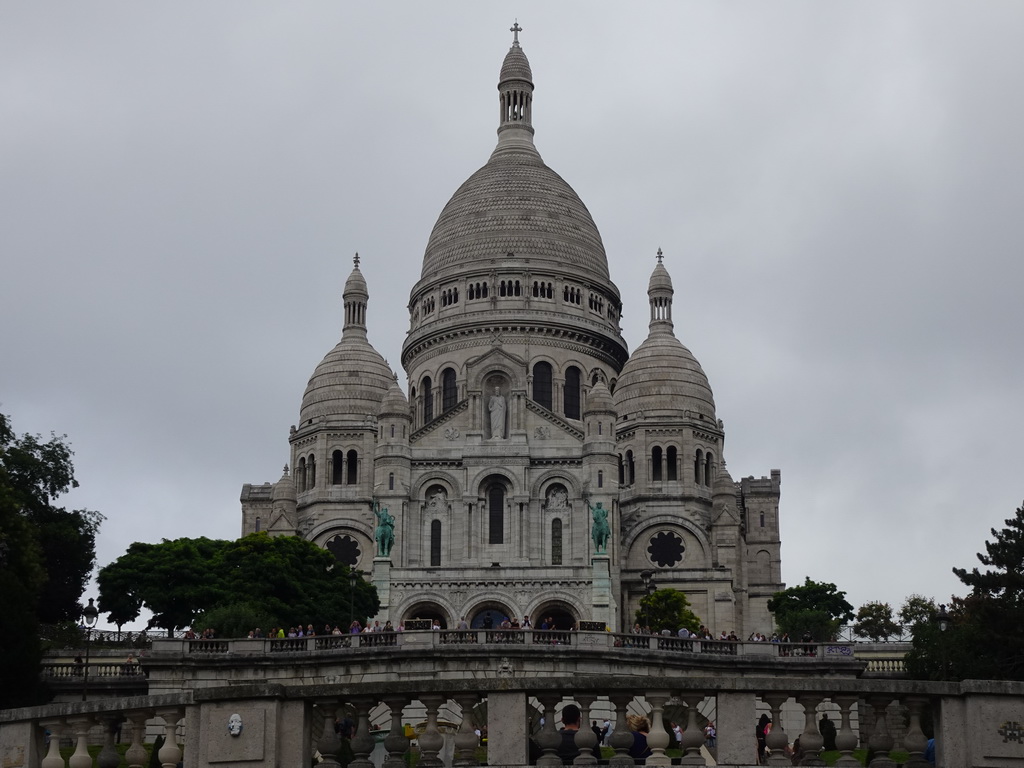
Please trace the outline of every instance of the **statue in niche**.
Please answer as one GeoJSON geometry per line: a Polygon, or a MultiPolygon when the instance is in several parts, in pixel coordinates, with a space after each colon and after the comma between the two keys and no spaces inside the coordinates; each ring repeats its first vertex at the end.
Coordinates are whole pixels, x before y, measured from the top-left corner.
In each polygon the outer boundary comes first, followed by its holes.
{"type": "Polygon", "coordinates": [[[587,506],[591,513],[593,519],[592,532],[592,537],[595,547],[595,554],[606,554],[608,541],[610,534],[610,526],[608,520],[608,510],[604,509],[602,502],[597,502],[596,506],[591,506],[588,500],[587,506]]]}
{"type": "Polygon", "coordinates": [[[427,504],[427,511],[438,513],[447,510],[447,495],[445,490],[439,487],[434,487],[429,493],[427,504]]]}
{"type": "Polygon", "coordinates": [[[373,503],[373,511],[378,522],[376,527],[374,536],[377,543],[377,556],[382,557],[389,557],[395,539],[394,530],[395,519],[390,514],[386,507],[381,507],[379,502],[375,500],[373,503]]]}
{"type": "Polygon", "coordinates": [[[568,505],[568,497],[566,489],[557,485],[550,488],[547,493],[546,505],[547,509],[565,509],[568,505]]]}
{"type": "Polygon", "coordinates": [[[495,386],[492,395],[489,400],[488,409],[490,416],[490,439],[495,440],[505,439],[505,426],[506,400],[502,394],[499,386],[495,386]]]}

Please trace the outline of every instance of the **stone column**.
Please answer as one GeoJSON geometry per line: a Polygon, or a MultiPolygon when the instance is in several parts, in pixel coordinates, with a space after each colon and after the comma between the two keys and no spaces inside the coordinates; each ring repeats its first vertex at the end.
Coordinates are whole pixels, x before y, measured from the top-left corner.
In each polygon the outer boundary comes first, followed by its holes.
{"type": "Polygon", "coordinates": [[[375,746],[375,742],[369,730],[369,712],[376,702],[372,699],[360,697],[352,700],[356,716],[356,730],[354,736],[351,740],[351,746],[355,757],[350,764],[350,768],[375,768],[369,757],[375,746]]]}
{"type": "Polygon", "coordinates": [[[405,735],[402,717],[404,708],[408,702],[407,697],[390,697],[383,700],[390,709],[391,717],[391,726],[388,734],[385,738],[383,743],[388,755],[384,760],[383,768],[405,768],[405,754],[409,748],[409,741],[405,735]]]}
{"type": "Polygon", "coordinates": [[[652,708],[650,727],[647,741],[652,753],[646,760],[646,765],[661,765],[666,766],[671,764],[671,759],[665,754],[665,750],[669,745],[671,737],[664,727],[662,714],[664,705],[671,696],[668,690],[656,690],[645,693],[645,697],[652,708]]]}
{"type": "Polygon", "coordinates": [[[543,768],[557,768],[563,764],[557,752],[561,742],[561,737],[555,728],[555,706],[561,699],[561,695],[551,694],[537,696],[544,709],[544,725],[536,740],[544,753],[537,759],[537,765],[543,768]]]}
{"type": "Polygon", "coordinates": [[[184,712],[178,708],[157,710],[156,715],[164,720],[165,726],[165,742],[158,752],[158,758],[162,768],[175,768],[182,757],[182,752],[177,743],[176,731],[178,722],[184,717],[184,712]]]}
{"type": "Polygon", "coordinates": [[[591,729],[590,720],[590,709],[597,696],[586,694],[575,697],[581,711],[581,718],[580,727],[574,738],[575,744],[580,753],[573,760],[573,765],[596,766],[598,761],[594,756],[593,751],[598,739],[597,734],[591,729]]]}
{"type": "Polygon", "coordinates": [[[841,723],[836,735],[836,746],[841,755],[835,766],[848,766],[852,768],[860,765],[859,761],[853,757],[853,751],[857,748],[858,738],[851,725],[851,713],[852,707],[859,699],[855,696],[833,696],[832,700],[841,708],[841,723]]]}
{"type": "Polygon", "coordinates": [[[869,743],[869,753],[870,757],[869,768],[895,768],[895,763],[888,756],[893,746],[894,740],[888,732],[886,717],[886,709],[891,700],[887,697],[876,697],[868,701],[874,712],[875,719],[869,743]]]}
{"type": "Polygon", "coordinates": [[[324,723],[322,732],[316,743],[317,749],[321,755],[323,768],[339,768],[338,754],[341,748],[341,740],[335,729],[337,710],[337,704],[334,699],[316,701],[315,706],[324,716],[324,723]]]}
{"type": "MultiPolygon", "coordinates": [[[[772,727],[766,739],[766,745],[771,751],[771,755],[768,760],[769,765],[791,765],[791,761],[785,754],[785,749],[789,741],[782,724],[781,710],[783,705],[789,698],[788,694],[778,693],[762,695],[762,699],[769,704],[772,714],[772,727]]],[[[752,747],[756,750],[756,743],[752,747]]]]}
{"type": "Polygon", "coordinates": [[[633,737],[627,725],[626,718],[627,709],[633,698],[632,694],[624,693],[611,693],[610,698],[615,707],[616,717],[614,730],[609,738],[609,743],[615,750],[615,755],[610,758],[609,763],[610,768],[630,768],[636,764],[628,752],[633,743],[633,737]]]}
{"type": "Polygon", "coordinates": [[[69,768],[92,768],[93,762],[88,750],[88,734],[93,721],[87,717],[69,718],[68,723],[76,738],[76,744],[74,752],[69,759],[68,764],[69,768]]]}
{"type": "Polygon", "coordinates": [[[40,722],[40,726],[49,731],[50,739],[47,752],[40,764],[41,768],[65,768],[65,764],[63,759],[60,754],[60,740],[66,726],[64,722],[60,720],[45,720],[40,722]]]}
{"type": "Polygon", "coordinates": [[[521,692],[488,692],[487,697],[488,741],[488,752],[489,762],[499,762],[490,756],[500,756],[500,762],[510,765],[525,765],[529,764],[528,753],[528,740],[530,735],[527,731],[527,696],[521,692]]]}
{"type": "MultiPolygon", "coordinates": [[[[610,556],[606,554],[595,554],[591,556],[592,574],[592,581],[591,602],[592,620],[604,622],[606,626],[614,628],[615,622],[613,611],[612,583],[610,573],[610,556]]],[[[609,536],[609,549],[611,542],[611,536],[609,536]]]]}
{"type": "Polygon", "coordinates": [[[121,759],[117,751],[115,743],[115,735],[122,721],[120,713],[101,716],[98,720],[103,724],[104,738],[104,744],[96,760],[98,768],[119,768],[121,759]]]}
{"type": "Polygon", "coordinates": [[[713,757],[719,763],[727,765],[744,765],[752,762],[752,724],[756,722],[755,698],[751,693],[725,692],[719,691],[716,697],[716,706],[717,718],[715,722],[717,733],[717,746],[711,750],[713,757]]]}
{"type": "Polygon", "coordinates": [[[392,565],[390,557],[374,557],[372,564],[371,582],[377,591],[380,607],[375,619],[381,621],[382,626],[390,617],[390,572],[392,565]]]}
{"type": "Polygon", "coordinates": [[[801,750],[805,753],[799,764],[804,765],[820,766],[825,765],[819,754],[823,744],[823,739],[818,730],[816,715],[816,709],[821,700],[821,696],[813,695],[804,695],[797,698],[797,702],[803,707],[805,720],[804,731],[799,735],[801,750]]]}
{"type": "Polygon", "coordinates": [[[904,739],[904,745],[909,754],[909,760],[903,765],[907,768],[927,768],[929,764],[924,756],[928,741],[921,727],[921,714],[928,702],[927,698],[911,696],[904,701],[909,711],[909,723],[906,735],[904,739]]]}
{"type": "Polygon", "coordinates": [[[699,705],[703,698],[703,694],[696,692],[685,692],[679,695],[681,699],[686,705],[687,721],[682,733],[681,748],[683,752],[681,759],[681,765],[705,765],[705,761],[699,750],[705,741],[703,731],[698,722],[699,705]]]}
{"type": "Polygon", "coordinates": [[[132,712],[129,716],[129,721],[131,725],[131,745],[126,751],[124,756],[129,768],[142,768],[148,764],[149,756],[143,744],[146,726],[147,714],[143,712],[132,712]]]}
{"type": "Polygon", "coordinates": [[[459,728],[454,737],[455,748],[453,766],[474,766],[478,764],[476,757],[476,750],[479,743],[472,719],[472,711],[478,701],[478,696],[474,694],[459,694],[455,699],[460,706],[462,713],[462,718],[459,728]]]}
{"type": "Polygon", "coordinates": [[[438,728],[438,711],[446,700],[443,696],[437,695],[431,696],[421,696],[419,700],[424,706],[426,710],[426,725],[424,733],[418,739],[421,751],[421,755],[418,765],[424,768],[443,768],[443,762],[438,755],[444,744],[444,739],[438,728]]]}

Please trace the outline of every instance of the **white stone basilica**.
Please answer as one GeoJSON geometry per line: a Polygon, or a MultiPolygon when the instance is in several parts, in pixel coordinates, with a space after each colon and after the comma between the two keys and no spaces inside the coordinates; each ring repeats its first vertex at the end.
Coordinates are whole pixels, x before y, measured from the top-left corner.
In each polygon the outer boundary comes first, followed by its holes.
{"type": "Polygon", "coordinates": [[[532,72],[514,26],[515,39],[500,69],[498,142],[487,163],[464,182],[440,213],[425,249],[420,279],[410,290],[410,328],[401,353],[409,395],[367,338],[366,309],[370,294],[357,262],[345,286],[343,337],[315,368],[302,399],[299,422],[290,433],[291,467],[277,483],[242,487],[242,533],[302,534],[369,576],[381,597],[380,621],[431,617],[452,628],[462,616],[478,627],[486,613],[555,619],[561,629],[578,620],[602,622],[616,630],[629,628],[647,582],[683,591],[706,626],[746,635],[773,627],[765,603],[781,584],[779,522],[780,473],[733,482],[723,461],[724,429],[701,365],[672,332],[672,281],[659,255],[648,288],[650,335],[630,356],[620,332],[621,301],[596,224],[573,189],[545,164],[534,145],[532,72]],[[393,518],[393,543],[374,539],[382,531],[373,502],[393,518]],[[606,543],[591,530],[606,509],[610,529],[606,543]]]}

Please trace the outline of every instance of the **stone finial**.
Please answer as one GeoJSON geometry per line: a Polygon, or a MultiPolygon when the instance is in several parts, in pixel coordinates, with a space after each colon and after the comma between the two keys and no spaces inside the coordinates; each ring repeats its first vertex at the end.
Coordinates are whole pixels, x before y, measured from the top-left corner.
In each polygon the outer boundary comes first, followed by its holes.
{"type": "Polygon", "coordinates": [[[360,262],[360,258],[358,252],[356,252],[353,261],[355,270],[356,269],[358,269],[360,262]]]}
{"type": "Polygon", "coordinates": [[[289,465],[286,463],[283,468],[283,473],[284,477],[289,475],[289,465]]]}
{"type": "Polygon", "coordinates": [[[663,261],[663,252],[661,248],[659,247],[656,254],[658,263],[661,264],[663,261]]]}
{"type": "Polygon", "coordinates": [[[519,46],[518,33],[523,29],[518,23],[517,18],[514,23],[513,27],[510,28],[514,35],[513,46],[519,46]]]}

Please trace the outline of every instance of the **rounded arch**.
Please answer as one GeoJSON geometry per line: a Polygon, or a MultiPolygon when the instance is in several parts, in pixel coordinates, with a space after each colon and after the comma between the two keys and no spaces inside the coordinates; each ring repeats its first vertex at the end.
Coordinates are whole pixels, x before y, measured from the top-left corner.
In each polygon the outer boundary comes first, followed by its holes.
{"type": "Polygon", "coordinates": [[[486,615],[490,612],[493,627],[497,629],[504,617],[518,616],[518,606],[511,595],[499,590],[496,594],[477,600],[466,607],[464,614],[473,628],[483,628],[486,615]]]}
{"type": "Polygon", "coordinates": [[[459,482],[453,474],[442,470],[434,470],[420,477],[410,489],[412,498],[423,500],[427,490],[430,486],[439,484],[446,487],[450,499],[461,498],[463,491],[459,482]]]}
{"type": "Polygon", "coordinates": [[[354,526],[331,524],[320,527],[324,529],[317,535],[311,535],[310,540],[333,555],[337,561],[357,570],[368,571],[372,568],[372,560],[375,553],[373,537],[366,532],[354,526]]]}
{"type": "Polygon", "coordinates": [[[521,495],[522,490],[516,477],[511,471],[503,467],[487,467],[480,470],[468,483],[468,487],[477,497],[482,496],[486,493],[488,487],[494,480],[499,479],[506,483],[509,495],[521,495]]]}
{"type": "Polygon", "coordinates": [[[496,377],[502,377],[511,389],[522,389],[524,385],[523,380],[523,372],[503,360],[489,359],[482,364],[468,382],[470,387],[484,392],[487,388],[490,380],[496,377]]]}
{"type": "Polygon", "coordinates": [[[578,479],[574,476],[559,469],[550,469],[540,474],[534,481],[530,489],[530,498],[543,499],[547,487],[554,482],[558,482],[566,486],[570,490],[572,497],[579,498],[582,494],[582,488],[578,479]]]}
{"type": "Polygon", "coordinates": [[[454,626],[457,620],[451,606],[437,596],[425,597],[419,595],[406,606],[401,607],[396,614],[402,624],[411,619],[424,619],[437,620],[443,630],[454,626]]]}
{"type": "Polygon", "coordinates": [[[692,561],[687,567],[705,567],[709,565],[711,548],[709,539],[705,531],[690,521],[671,514],[659,514],[645,521],[643,526],[630,532],[622,546],[626,556],[625,568],[633,568],[636,564],[632,562],[635,556],[643,558],[645,567],[651,556],[647,553],[648,541],[662,532],[677,533],[687,546],[685,559],[692,561]],[[692,564],[693,558],[700,561],[700,566],[692,564]],[[692,547],[695,543],[697,551],[692,547]]]}
{"type": "Polygon", "coordinates": [[[563,596],[555,597],[548,597],[540,596],[531,610],[529,614],[534,629],[540,629],[545,619],[550,617],[554,619],[555,629],[562,630],[571,630],[579,620],[590,620],[589,613],[584,613],[584,607],[574,600],[563,596]]]}

